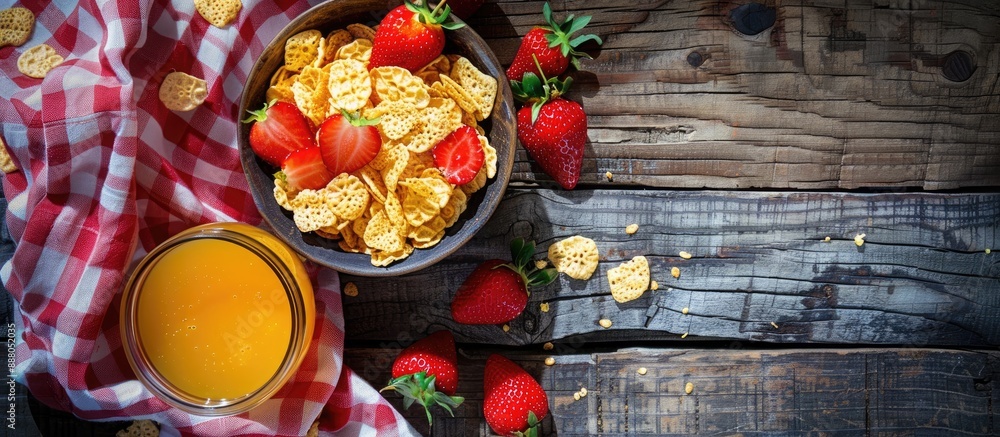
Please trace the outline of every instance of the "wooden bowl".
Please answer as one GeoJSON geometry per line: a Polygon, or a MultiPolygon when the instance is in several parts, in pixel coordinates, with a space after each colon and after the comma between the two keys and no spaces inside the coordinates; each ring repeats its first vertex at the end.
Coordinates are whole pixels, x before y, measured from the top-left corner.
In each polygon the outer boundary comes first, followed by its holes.
{"type": "MultiPolygon", "coordinates": [[[[453,31],[446,31],[448,42],[444,52],[465,55],[478,69],[498,79],[498,94],[491,116],[481,123],[498,155],[497,174],[481,189],[470,197],[467,209],[436,246],[426,249],[415,249],[411,255],[386,267],[373,266],[369,255],[342,251],[336,241],[323,238],[313,233],[302,233],[294,224],[290,213],[278,205],[273,196],[274,174],[278,169],[257,158],[248,143],[250,124],[240,123],[238,134],[241,161],[255,202],[263,217],[277,236],[311,261],[344,273],[365,276],[393,276],[417,271],[438,262],[466,243],[488,220],[503,197],[513,165],[516,142],[515,113],[511,91],[504,71],[492,50],[469,26],[453,31]]],[[[265,49],[250,71],[239,105],[240,118],[248,111],[264,106],[266,92],[272,75],[284,62],[284,44],[287,38],[304,30],[317,29],[324,33],[355,23],[375,24],[393,7],[402,3],[382,0],[332,0],[310,9],[290,22],[265,49]]]]}

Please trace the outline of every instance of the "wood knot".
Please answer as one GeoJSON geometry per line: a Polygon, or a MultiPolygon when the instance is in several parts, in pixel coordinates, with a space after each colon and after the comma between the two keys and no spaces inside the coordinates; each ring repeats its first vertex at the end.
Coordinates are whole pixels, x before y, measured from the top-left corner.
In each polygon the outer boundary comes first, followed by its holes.
{"type": "Polygon", "coordinates": [[[967,51],[957,50],[946,55],[941,65],[942,75],[947,79],[954,82],[962,82],[968,80],[972,75],[976,69],[972,56],[967,51]]]}
{"type": "Polygon", "coordinates": [[[729,11],[729,15],[732,25],[738,32],[749,36],[756,35],[773,26],[776,20],[776,10],[761,3],[748,3],[736,7],[729,11]]]}
{"type": "Polygon", "coordinates": [[[698,67],[702,65],[705,61],[705,57],[701,53],[697,51],[693,51],[687,55],[687,61],[690,65],[694,67],[698,67]]]}

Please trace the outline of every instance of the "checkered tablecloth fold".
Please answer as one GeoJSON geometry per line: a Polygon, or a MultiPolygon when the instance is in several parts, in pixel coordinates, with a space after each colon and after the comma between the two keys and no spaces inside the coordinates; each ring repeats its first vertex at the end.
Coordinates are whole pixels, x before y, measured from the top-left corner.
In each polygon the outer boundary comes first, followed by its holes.
{"type": "Polygon", "coordinates": [[[209,221],[236,221],[262,225],[240,166],[236,141],[238,103],[244,81],[256,57],[286,23],[319,1],[245,1],[237,21],[224,28],[213,27],[194,11],[193,2],[147,1],[0,2],[0,7],[25,6],[38,17],[34,32],[25,46],[0,48],[0,133],[20,170],[3,176],[4,195],[10,201],[4,218],[17,245],[12,259],[0,268],[0,278],[17,303],[19,334],[16,373],[40,401],[88,420],[151,419],[161,423],[165,435],[301,435],[318,419],[322,431],[345,435],[411,435],[415,431],[374,388],[342,364],[344,328],[337,272],[315,267],[313,276],[317,299],[317,325],[311,348],[296,376],[275,397],[247,414],[222,418],[188,416],[156,399],[135,380],[122,351],[118,322],[120,289],[137,261],[160,242],[182,230],[209,221]],[[182,71],[207,80],[209,93],[206,103],[190,112],[171,112],[158,101],[158,84],[170,71],[182,71]],[[51,46],[66,60],[41,81],[18,73],[17,58],[26,49],[43,42],[51,46]]]}

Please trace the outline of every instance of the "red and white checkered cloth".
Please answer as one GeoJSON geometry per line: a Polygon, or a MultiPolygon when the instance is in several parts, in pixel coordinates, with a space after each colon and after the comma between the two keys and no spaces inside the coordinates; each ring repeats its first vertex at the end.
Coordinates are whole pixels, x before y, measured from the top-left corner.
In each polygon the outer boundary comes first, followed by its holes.
{"type": "Polygon", "coordinates": [[[19,306],[18,328],[24,340],[18,344],[16,374],[39,400],[88,420],[152,419],[160,423],[165,434],[232,435],[302,435],[318,417],[323,431],[344,435],[415,435],[411,426],[370,385],[342,365],[344,329],[337,273],[315,268],[318,321],[311,349],[294,379],[271,400],[247,414],[219,419],[186,415],[154,398],[135,378],[122,352],[118,323],[120,289],[135,263],[158,243],[190,226],[213,221],[261,222],[242,172],[236,142],[238,102],[245,79],[256,57],[287,22],[320,0],[298,1],[245,0],[237,21],[226,28],[215,28],[197,14],[192,3],[163,0],[57,2],[0,0],[0,9],[24,5],[38,17],[34,32],[25,46],[0,48],[0,132],[21,171],[3,176],[3,188],[10,205],[5,218],[18,247],[12,259],[0,271],[0,276],[19,306]],[[168,111],[157,98],[161,77],[176,69],[205,79],[210,90],[206,103],[193,111],[182,113],[168,111]],[[66,59],[42,81],[19,74],[15,62],[24,49],[46,42],[66,59]]]}

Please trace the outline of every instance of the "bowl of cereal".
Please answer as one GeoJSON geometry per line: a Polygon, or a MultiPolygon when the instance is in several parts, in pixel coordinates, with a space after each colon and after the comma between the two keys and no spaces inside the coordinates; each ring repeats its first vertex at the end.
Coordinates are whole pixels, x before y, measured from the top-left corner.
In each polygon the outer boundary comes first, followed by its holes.
{"type": "MultiPolygon", "coordinates": [[[[315,176],[311,165],[292,166],[290,157],[280,164],[272,157],[262,155],[251,146],[254,121],[239,123],[238,138],[241,160],[257,208],[274,233],[310,261],[345,273],[363,276],[393,276],[417,271],[440,261],[469,241],[492,215],[503,197],[513,165],[516,142],[514,101],[503,68],[488,45],[468,26],[445,31],[446,43],[442,54],[420,68],[370,64],[376,26],[388,11],[386,0],[333,0],[311,8],[284,27],[256,60],[247,78],[239,106],[240,116],[280,102],[293,104],[307,121],[319,147],[334,143],[323,138],[331,119],[342,116],[368,120],[382,143],[361,167],[341,168],[328,173],[329,183],[312,186],[299,182],[302,172],[315,176]],[[435,157],[458,135],[465,145],[475,143],[475,154],[482,156],[482,164],[459,180],[435,157]]],[[[324,161],[329,164],[327,148],[321,147],[324,161]]],[[[402,2],[390,2],[389,9],[402,2]]]]}

